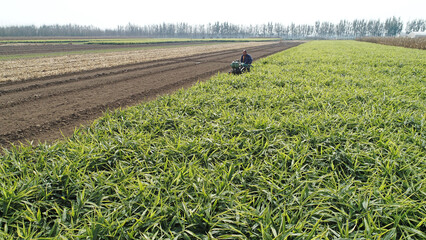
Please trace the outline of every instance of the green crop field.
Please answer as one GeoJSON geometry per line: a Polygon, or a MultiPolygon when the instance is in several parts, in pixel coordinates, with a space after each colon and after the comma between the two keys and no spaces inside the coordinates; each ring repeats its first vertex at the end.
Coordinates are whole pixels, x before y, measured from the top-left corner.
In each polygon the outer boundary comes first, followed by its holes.
{"type": "Polygon", "coordinates": [[[426,239],[426,51],[353,41],[313,41],[255,62],[252,72],[238,76],[219,74],[206,82],[131,108],[109,112],[88,127],[78,129],[71,137],[52,145],[24,146],[7,149],[0,158],[0,238],[5,239],[331,239],[426,239]]]}

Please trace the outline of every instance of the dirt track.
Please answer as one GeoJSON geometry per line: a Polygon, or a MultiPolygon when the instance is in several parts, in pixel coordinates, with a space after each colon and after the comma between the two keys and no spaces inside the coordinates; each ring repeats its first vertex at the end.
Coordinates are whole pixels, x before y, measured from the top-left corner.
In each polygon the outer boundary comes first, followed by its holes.
{"type": "MultiPolygon", "coordinates": [[[[154,98],[159,95],[169,93],[177,89],[190,86],[198,81],[207,79],[218,72],[229,71],[229,63],[240,57],[241,49],[235,49],[166,60],[146,62],[104,69],[81,72],[58,76],[54,76],[17,82],[0,82],[0,147],[6,147],[13,143],[32,141],[35,145],[39,142],[52,141],[62,138],[61,132],[65,135],[71,134],[76,127],[89,122],[100,116],[107,109],[130,106],[154,98]]],[[[256,60],[301,44],[301,42],[282,42],[247,49],[251,56],[256,60]]]]}

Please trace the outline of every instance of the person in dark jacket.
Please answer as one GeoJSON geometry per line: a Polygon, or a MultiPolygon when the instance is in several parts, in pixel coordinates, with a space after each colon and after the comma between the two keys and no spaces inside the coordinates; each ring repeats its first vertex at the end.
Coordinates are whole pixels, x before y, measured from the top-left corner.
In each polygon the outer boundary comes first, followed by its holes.
{"type": "Polygon", "coordinates": [[[243,50],[243,53],[241,57],[241,63],[243,63],[249,65],[246,69],[247,69],[248,72],[250,72],[250,64],[251,64],[253,60],[252,59],[251,55],[248,54],[246,50],[243,50]]]}

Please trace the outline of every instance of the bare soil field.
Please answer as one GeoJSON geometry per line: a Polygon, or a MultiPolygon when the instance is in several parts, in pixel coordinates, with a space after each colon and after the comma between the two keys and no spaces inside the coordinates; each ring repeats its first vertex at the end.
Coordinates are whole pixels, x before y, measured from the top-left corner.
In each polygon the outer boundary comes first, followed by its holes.
{"type": "Polygon", "coordinates": [[[128,48],[144,48],[162,46],[162,47],[166,46],[189,45],[193,45],[198,43],[203,44],[207,44],[204,42],[177,42],[175,43],[157,43],[135,44],[122,45],[102,44],[43,44],[39,43],[31,44],[0,44],[0,55],[8,55],[38,53],[66,52],[78,51],[95,50],[111,49],[128,48]]]}
{"type": "Polygon", "coordinates": [[[244,48],[264,45],[269,43],[255,42],[247,42],[243,43],[231,43],[213,44],[193,45],[189,46],[183,45],[171,48],[167,48],[163,45],[156,48],[148,49],[140,49],[128,50],[125,48],[119,51],[95,52],[72,54],[68,51],[58,56],[46,56],[42,54],[38,57],[23,57],[16,59],[3,61],[0,65],[0,81],[18,81],[44,77],[48,76],[73,73],[79,71],[84,71],[96,69],[107,68],[123,65],[145,62],[149,61],[170,59],[172,58],[190,56],[197,54],[214,52],[218,51],[235,49],[237,47],[244,48]]]}
{"type": "MultiPolygon", "coordinates": [[[[101,116],[103,112],[109,109],[122,108],[153,99],[162,94],[167,94],[179,89],[188,87],[197,82],[205,80],[219,72],[226,72],[230,70],[229,64],[240,57],[242,49],[236,45],[232,48],[223,49],[219,48],[205,53],[196,52],[189,55],[165,57],[137,62],[117,64],[96,69],[81,70],[76,68],[73,72],[54,74],[42,77],[25,79],[17,81],[6,81],[0,82],[0,146],[7,148],[12,143],[16,144],[20,142],[26,144],[30,143],[51,142],[71,134],[75,128],[88,123],[101,116]]],[[[249,53],[256,60],[298,45],[302,42],[277,42],[251,46],[246,48],[249,53]]]]}

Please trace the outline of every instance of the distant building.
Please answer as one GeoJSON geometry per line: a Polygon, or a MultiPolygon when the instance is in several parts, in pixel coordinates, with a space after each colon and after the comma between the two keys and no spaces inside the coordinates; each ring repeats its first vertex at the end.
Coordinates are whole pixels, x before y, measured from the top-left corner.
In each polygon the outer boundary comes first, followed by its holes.
{"type": "Polygon", "coordinates": [[[408,37],[411,38],[426,38],[426,32],[410,32],[412,33],[408,34],[408,37]]]}

